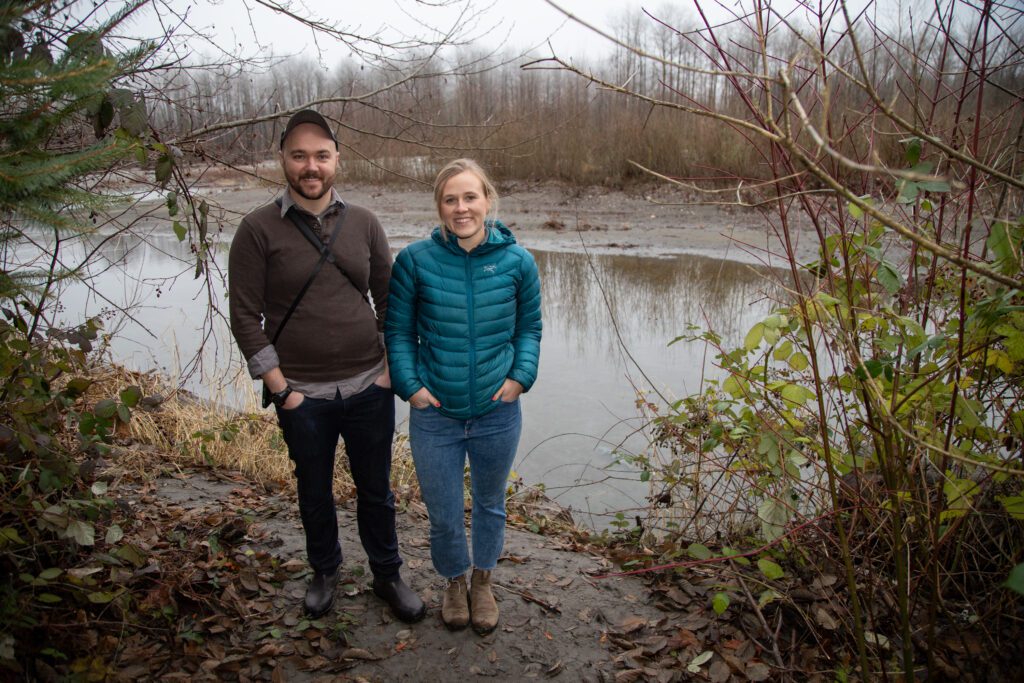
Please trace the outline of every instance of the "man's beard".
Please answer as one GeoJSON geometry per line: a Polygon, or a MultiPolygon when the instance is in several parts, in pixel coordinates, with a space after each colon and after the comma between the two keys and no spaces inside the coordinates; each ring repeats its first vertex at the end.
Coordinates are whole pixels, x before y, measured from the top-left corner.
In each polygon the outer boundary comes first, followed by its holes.
{"type": "Polygon", "coordinates": [[[289,175],[288,180],[289,187],[297,194],[302,197],[312,201],[318,200],[331,191],[333,187],[333,180],[329,181],[319,174],[306,174],[297,177],[289,175]],[[312,195],[303,190],[301,184],[303,180],[311,178],[321,180],[321,190],[317,195],[312,195]]]}

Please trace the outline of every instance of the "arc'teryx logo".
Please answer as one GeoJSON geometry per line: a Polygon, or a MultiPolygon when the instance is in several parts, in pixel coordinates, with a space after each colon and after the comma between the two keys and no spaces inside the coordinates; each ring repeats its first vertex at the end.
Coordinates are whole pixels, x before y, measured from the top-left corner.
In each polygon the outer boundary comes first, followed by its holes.
{"type": "Polygon", "coordinates": [[[486,273],[492,274],[496,272],[496,264],[491,264],[483,266],[483,271],[486,273]]]}

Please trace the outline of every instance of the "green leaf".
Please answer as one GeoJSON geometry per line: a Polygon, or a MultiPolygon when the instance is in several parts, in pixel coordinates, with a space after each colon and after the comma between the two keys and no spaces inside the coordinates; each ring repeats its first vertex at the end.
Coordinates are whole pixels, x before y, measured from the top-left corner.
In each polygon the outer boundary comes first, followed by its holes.
{"type": "Polygon", "coordinates": [[[794,384],[786,384],[780,392],[783,399],[789,404],[793,406],[802,406],[810,399],[815,397],[815,393],[806,387],[794,384]]]}
{"type": "Polygon", "coordinates": [[[117,543],[124,537],[124,533],[121,527],[116,524],[112,524],[107,530],[105,536],[105,541],[109,546],[117,543]]]}
{"type": "Polygon", "coordinates": [[[905,138],[899,142],[906,144],[905,157],[906,162],[911,166],[916,166],[919,162],[922,150],[922,141],[919,137],[913,136],[915,137],[905,138]]]}
{"type": "Polygon", "coordinates": [[[730,375],[722,382],[722,389],[732,396],[734,398],[741,398],[744,394],[743,384],[741,382],[735,375],[730,375]]]}
{"type": "Polygon", "coordinates": [[[113,104],[109,98],[104,98],[94,120],[94,131],[97,138],[102,137],[113,120],[115,112],[113,104]]]}
{"type": "Polygon", "coordinates": [[[12,527],[0,528],[0,548],[4,547],[7,543],[13,543],[19,545],[25,545],[25,541],[20,536],[17,529],[12,527]]]}
{"type": "Polygon", "coordinates": [[[895,294],[902,286],[902,276],[893,265],[885,261],[879,263],[876,275],[879,282],[886,290],[890,294],[895,294]]]}
{"type": "Polygon", "coordinates": [[[44,570],[39,574],[39,578],[47,581],[51,581],[56,578],[60,576],[63,572],[61,568],[52,567],[44,570]]]}
{"type": "Polygon", "coordinates": [[[777,346],[773,353],[773,359],[777,361],[783,361],[789,358],[793,351],[793,346],[791,341],[787,340],[777,346]]]}
{"type": "Polygon", "coordinates": [[[158,158],[155,169],[155,176],[156,180],[159,184],[164,185],[168,182],[171,177],[173,169],[173,160],[170,154],[165,153],[158,158]]]}
{"type": "Polygon", "coordinates": [[[775,539],[782,535],[785,525],[788,521],[789,515],[787,508],[781,504],[777,499],[770,498],[761,503],[758,509],[758,516],[762,523],[762,533],[766,539],[770,541],[775,539]]]}
{"type": "Polygon", "coordinates": [[[752,351],[759,346],[764,336],[765,328],[764,323],[756,323],[747,334],[744,341],[744,348],[748,351],[752,351]]]}
{"type": "Polygon", "coordinates": [[[918,184],[907,180],[900,180],[897,184],[899,191],[897,199],[897,203],[906,204],[913,203],[916,199],[919,193],[918,184]]]}
{"type": "Polygon", "coordinates": [[[87,597],[90,602],[94,604],[108,604],[116,598],[116,594],[114,593],[102,591],[87,593],[87,597]]]}
{"type": "Polygon", "coordinates": [[[104,419],[110,419],[117,413],[117,403],[111,399],[104,399],[97,403],[93,411],[97,417],[104,419]]]}
{"type": "Polygon", "coordinates": [[[141,95],[133,98],[131,102],[124,105],[120,111],[120,121],[122,128],[135,137],[141,137],[148,129],[149,121],[144,99],[141,95]]]}
{"type": "Polygon", "coordinates": [[[784,576],[784,571],[781,566],[773,561],[766,558],[762,558],[757,561],[757,565],[759,569],[766,578],[770,580],[775,580],[784,576]]]}
{"type": "Polygon", "coordinates": [[[113,554],[117,557],[129,563],[137,568],[142,567],[146,561],[146,557],[143,553],[137,546],[130,544],[126,544],[117,548],[113,554]]]}
{"type": "Polygon", "coordinates": [[[759,455],[763,455],[770,465],[774,465],[778,462],[779,450],[778,443],[774,435],[770,433],[763,433],[760,438],[757,451],[759,455]]]}
{"type": "Polygon", "coordinates": [[[950,183],[945,180],[935,179],[937,180],[931,180],[920,182],[919,187],[927,192],[940,193],[949,192],[951,188],[950,183]]]}
{"type": "Polygon", "coordinates": [[[130,408],[135,407],[142,396],[142,390],[137,386],[130,386],[121,391],[119,394],[120,399],[123,404],[130,408]]]}
{"type": "Polygon", "coordinates": [[[80,396],[85,393],[92,384],[92,380],[84,379],[86,378],[76,377],[69,381],[65,388],[65,392],[68,396],[73,397],[80,396]]]}
{"type": "Polygon", "coordinates": [[[789,367],[795,371],[799,372],[809,368],[809,361],[805,355],[801,352],[796,352],[788,360],[789,367]]]}
{"type": "Polygon", "coordinates": [[[61,598],[54,594],[45,592],[38,595],[37,598],[39,601],[48,604],[53,604],[61,602],[61,598]]]}
{"type": "Polygon", "coordinates": [[[961,394],[957,394],[954,412],[961,420],[964,426],[970,429],[976,428],[981,424],[981,420],[971,404],[961,394]]]}
{"type": "Polygon", "coordinates": [[[130,410],[123,404],[119,404],[117,407],[117,415],[120,421],[126,424],[130,422],[131,416],[130,410]]]}
{"type": "Polygon", "coordinates": [[[704,545],[697,543],[691,543],[687,550],[688,554],[692,557],[699,560],[705,560],[711,558],[713,555],[712,551],[704,545]]]}
{"type": "Polygon", "coordinates": [[[882,372],[885,364],[883,361],[876,359],[870,359],[866,361],[865,360],[863,369],[867,373],[862,372],[862,368],[857,368],[859,379],[866,379],[868,375],[873,378],[877,378],[882,372]]]}
{"type": "Polygon", "coordinates": [[[1002,503],[1008,514],[1013,518],[1019,520],[1024,520],[1024,495],[1016,496],[996,496],[997,500],[1002,503]]]}
{"type": "Polygon", "coordinates": [[[1020,563],[1010,572],[1006,581],[1003,585],[1024,596],[1024,563],[1020,563]]]}
{"type": "Polygon", "coordinates": [[[723,592],[718,592],[713,596],[712,603],[713,610],[719,615],[723,614],[728,608],[731,602],[727,593],[723,592]]]}
{"type": "Polygon", "coordinates": [[[184,241],[187,234],[187,231],[184,225],[183,225],[178,221],[173,221],[173,229],[176,236],[179,242],[184,241]]]}
{"type": "Polygon", "coordinates": [[[1024,234],[1013,230],[1011,225],[1003,221],[997,221],[992,224],[986,245],[992,253],[1000,271],[1006,274],[1014,274],[1019,270],[1021,258],[1021,238],[1024,234]]]}
{"type": "Polygon", "coordinates": [[[72,538],[81,545],[86,546],[91,546],[95,544],[95,527],[90,523],[79,520],[72,520],[64,532],[66,536],[72,538]]]}
{"type": "Polygon", "coordinates": [[[775,590],[767,589],[761,593],[758,598],[758,603],[759,607],[764,608],[768,604],[781,597],[775,590]]]}

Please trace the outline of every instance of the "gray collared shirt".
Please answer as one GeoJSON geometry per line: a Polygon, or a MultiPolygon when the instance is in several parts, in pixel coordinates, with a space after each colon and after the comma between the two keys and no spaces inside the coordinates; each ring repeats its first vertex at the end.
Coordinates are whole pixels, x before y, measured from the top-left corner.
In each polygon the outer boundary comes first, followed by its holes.
{"type": "MultiPolygon", "coordinates": [[[[342,399],[357,394],[369,387],[386,369],[386,361],[382,358],[381,362],[369,370],[342,380],[322,382],[300,382],[284,377],[292,389],[308,397],[328,399],[335,398],[339,393],[342,399]]],[[[280,361],[275,348],[271,343],[259,351],[248,360],[247,367],[252,379],[259,379],[267,372],[280,366],[280,361]]],[[[330,204],[316,217],[321,222],[331,212],[346,205],[335,187],[331,189],[332,197],[330,204]]],[[[287,188],[281,198],[281,216],[284,217],[289,209],[296,204],[287,188]]]]}

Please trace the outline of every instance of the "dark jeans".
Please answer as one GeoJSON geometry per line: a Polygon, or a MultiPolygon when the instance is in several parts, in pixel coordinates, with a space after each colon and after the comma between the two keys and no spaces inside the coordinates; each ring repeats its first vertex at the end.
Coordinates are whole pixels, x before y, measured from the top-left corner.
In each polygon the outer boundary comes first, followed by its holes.
{"type": "Polygon", "coordinates": [[[357,519],[359,535],[375,578],[390,579],[397,576],[402,562],[398,552],[394,499],[390,484],[391,458],[395,419],[393,391],[372,384],[368,389],[348,398],[321,399],[305,398],[297,408],[290,410],[277,409],[279,424],[295,467],[300,514],[305,532],[308,561],[315,571],[330,572],[343,561],[338,535],[338,524],[333,492],[333,472],[339,436],[343,439],[357,493],[357,519]]]}

